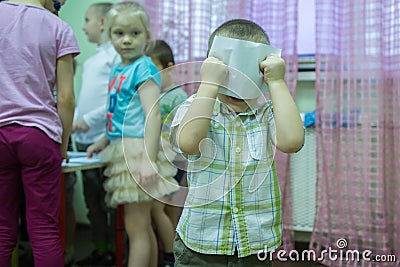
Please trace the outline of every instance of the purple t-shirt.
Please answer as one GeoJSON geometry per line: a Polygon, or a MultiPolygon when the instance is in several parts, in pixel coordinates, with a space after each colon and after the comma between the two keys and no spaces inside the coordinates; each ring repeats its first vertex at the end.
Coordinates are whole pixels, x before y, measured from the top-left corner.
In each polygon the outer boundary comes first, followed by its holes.
{"type": "Polygon", "coordinates": [[[0,127],[13,123],[38,128],[45,132],[49,137],[57,142],[61,143],[62,127],[53,96],[53,90],[56,83],[56,62],[58,58],[68,54],[75,56],[79,53],[78,43],[70,26],[46,9],[32,5],[9,2],[1,2],[0,7],[0,122],[0,127]]]}

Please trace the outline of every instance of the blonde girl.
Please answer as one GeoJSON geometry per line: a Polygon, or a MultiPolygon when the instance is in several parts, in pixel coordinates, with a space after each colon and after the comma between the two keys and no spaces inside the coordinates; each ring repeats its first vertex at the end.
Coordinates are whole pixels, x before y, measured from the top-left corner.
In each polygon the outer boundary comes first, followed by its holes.
{"type": "Polygon", "coordinates": [[[129,252],[128,267],[136,267],[157,266],[157,244],[151,225],[151,209],[154,199],[159,199],[177,190],[178,186],[173,177],[176,173],[176,169],[163,154],[159,143],[161,122],[158,102],[161,81],[156,67],[149,57],[145,56],[144,52],[151,39],[148,16],[142,6],[135,2],[123,2],[115,4],[108,14],[107,20],[110,39],[121,58],[121,62],[115,65],[111,70],[108,97],[106,135],[100,140],[87,149],[88,156],[101,151],[102,159],[108,164],[104,174],[109,177],[104,183],[107,204],[112,207],[124,204],[125,226],[129,240],[129,252]]]}

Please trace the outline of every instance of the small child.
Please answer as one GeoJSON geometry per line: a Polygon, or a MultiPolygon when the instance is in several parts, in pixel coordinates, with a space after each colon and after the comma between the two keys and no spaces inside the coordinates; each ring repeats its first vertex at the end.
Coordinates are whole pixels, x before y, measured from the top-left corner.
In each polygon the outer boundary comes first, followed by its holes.
{"type": "Polygon", "coordinates": [[[11,254],[18,240],[18,223],[21,187],[24,191],[25,197],[27,226],[34,257],[34,265],[38,267],[64,267],[64,259],[60,236],[59,217],[61,202],[61,164],[63,159],[68,160],[67,147],[72,125],[74,110],[73,65],[73,57],[79,54],[79,48],[74,34],[70,26],[54,15],[56,11],[54,5],[58,1],[46,0],[11,0],[0,3],[0,89],[0,152],[0,266],[11,267],[11,254]],[[53,87],[57,89],[57,101],[53,100],[53,87]]]}
{"type": "MultiPolygon", "coordinates": [[[[169,142],[169,132],[171,121],[170,114],[182,103],[187,99],[187,93],[180,87],[175,85],[172,79],[171,74],[172,68],[175,64],[174,57],[171,47],[163,40],[155,40],[146,51],[146,55],[150,56],[155,65],[160,72],[162,82],[161,85],[160,108],[162,127],[163,146],[164,150],[170,150],[165,154],[177,155],[173,152],[169,142]]],[[[159,201],[155,201],[152,210],[152,219],[156,227],[157,232],[162,244],[163,254],[163,266],[174,266],[173,247],[173,243],[175,232],[175,228],[177,224],[177,208],[172,205],[167,205],[159,201]]],[[[178,158],[174,160],[174,165],[178,167],[178,172],[174,178],[179,184],[185,174],[186,160],[178,160],[178,158]]]]}
{"type": "MultiPolygon", "coordinates": [[[[248,94],[250,89],[254,91],[255,95],[262,96],[259,88],[240,88],[231,94],[224,85],[230,72],[236,72],[214,57],[209,57],[203,63],[200,70],[201,82],[197,94],[186,101],[179,109],[172,124],[171,132],[172,142],[189,155],[188,178],[189,190],[184,209],[178,224],[174,247],[176,267],[211,266],[272,266],[271,262],[260,261],[256,254],[267,247],[270,251],[281,245],[281,199],[277,175],[273,160],[274,152],[273,145],[285,153],[292,153],[301,149],[304,141],[304,132],[299,113],[284,80],[285,68],[284,61],[276,55],[269,55],[260,62],[242,56],[240,52],[233,49],[230,53],[237,60],[248,61],[247,67],[253,66],[255,73],[262,72],[264,82],[268,85],[271,99],[265,102],[258,102],[258,97],[250,98],[242,98],[242,93],[248,94]]],[[[262,28],[251,21],[236,19],[224,23],[213,32],[209,40],[209,52],[217,35],[229,38],[227,42],[245,41],[249,44],[269,45],[269,38],[262,28]]]]}
{"type": "Polygon", "coordinates": [[[104,162],[108,163],[104,175],[109,177],[104,184],[106,192],[106,203],[112,207],[124,205],[125,227],[129,240],[129,252],[128,267],[157,266],[157,246],[155,237],[151,224],[151,210],[154,200],[170,194],[179,188],[173,177],[176,173],[176,168],[170,164],[162,152],[160,144],[160,132],[161,124],[159,107],[157,103],[160,93],[160,78],[156,67],[148,56],[144,55],[145,49],[151,40],[151,34],[149,24],[149,18],[142,6],[135,2],[124,2],[115,4],[108,14],[106,29],[111,41],[122,60],[111,69],[108,97],[106,135],[87,149],[87,153],[89,157],[98,152],[102,151],[101,156],[104,162]]]}

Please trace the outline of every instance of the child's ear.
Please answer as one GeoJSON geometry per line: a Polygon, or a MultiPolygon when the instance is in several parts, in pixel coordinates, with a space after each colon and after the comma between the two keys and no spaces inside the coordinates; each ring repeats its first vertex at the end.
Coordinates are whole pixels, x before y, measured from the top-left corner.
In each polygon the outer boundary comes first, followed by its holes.
{"type": "Polygon", "coordinates": [[[169,61],[166,68],[168,73],[171,73],[173,68],[171,67],[174,66],[174,63],[170,62],[169,61]]]}
{"type": "Polygon", "coordinates": [[[103,16],[102,18],[101,16],[100,23],[100,28],[101,32],[103,32],[105,28],[106,20],[107,19],[103,16]]]}

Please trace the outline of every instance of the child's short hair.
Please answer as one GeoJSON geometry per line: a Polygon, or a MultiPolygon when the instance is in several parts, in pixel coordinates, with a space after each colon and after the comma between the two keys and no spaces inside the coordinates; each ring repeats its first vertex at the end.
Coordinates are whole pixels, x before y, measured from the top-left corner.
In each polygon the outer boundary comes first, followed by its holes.
{"type": "Polygon", "coordinates": [[[167,68],[169,63],[171,62],[171,63],[175,64],[174,57],[171,47],[163,40],[154,40],[148,47],[145,53],[149,56],[157,59],[161,64],[163,68],[167,68]]]}
{"type": "Polygon", "coordinates": [[[151,38],[150,21],[149,17],[146,11],[139,3],[131,1],[127,1],[125,2],[121,2],[114,4],[112,8],[110,10],[107,15],[107,24],[106,31],[109,36],[110,34],[111,26],[112,26],[117,16],[122,13],[132,13],[130,14],[135,15],[139,16],[143,24],[147,34],[149,38],[151,38]]]}
{"type": "Polygon", "coordinates": [[[215,36],[221,36],[229,38],[239,39],[253,42],[266,44],[270,44],[269,38],[266,32],[257,24],[251,21],[243,19],[234,19],[226,22],[219,26],[211,35],[208,42],[208,50],[207,54],[208,54],[213,42],[215,36]]]}
{"type": "MultiPolygon", "coordinates": [[[[90,8],[94,8],[94,12],[95,11],[98,18],[106,18],[109,11],[112,8],[113,4],[114,3],[103,2],[101,3],[95,3],[91,5],[90,4],[90,8]]],[[[101,37],[103,42],[105,42],[109,41],[109,35],[103,29],[102,34],[102,36],[101,37]]]]}
{"type": "Polygon", "coordinates": [[[94,7],[96,11],[97,12],[99,17],[105,17],[110,9],[111,9],[113,5],[112,3],[108,3],[104,2],[105,3],[95,3],[90,6],[90,7],[94,7]]]}

